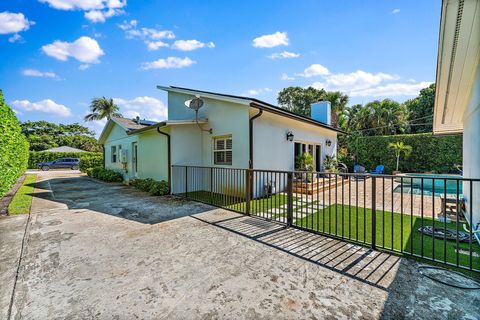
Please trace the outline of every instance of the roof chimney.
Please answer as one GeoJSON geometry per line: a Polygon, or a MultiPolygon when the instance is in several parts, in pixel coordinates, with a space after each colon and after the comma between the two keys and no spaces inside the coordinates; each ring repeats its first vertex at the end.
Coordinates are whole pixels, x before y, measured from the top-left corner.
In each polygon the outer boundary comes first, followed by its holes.
{"type": "Polygon", "coordinates": [[[328,101],[320,101],[311,104],[311,119],[321,122],[328,125],[331,125],[331,103],[328,101]]]}

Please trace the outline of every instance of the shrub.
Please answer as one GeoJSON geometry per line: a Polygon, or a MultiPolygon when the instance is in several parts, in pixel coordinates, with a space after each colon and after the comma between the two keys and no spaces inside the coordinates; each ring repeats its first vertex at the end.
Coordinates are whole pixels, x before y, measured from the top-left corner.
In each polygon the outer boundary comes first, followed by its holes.
{"type": "Polygon", "coordinates": [[[75,153],[65,152],[54,152],[30,151],[30,156],[28,164],[28,168],[37,168],[37,164],[41,162],[47,162],[52,161],[56,159],[63,158],[80,158],[80,170],[84,172],[89,168],[99,167],[103,166],[103,154],[94,152],[79,152],[75,153]]]}
{"type": "Polygon", "coordinates": [[[153,195],[159,196],[161,195],[165,195],[169,193],[169,188],[167,182],[163,180],[162,181],[158,181],[148,178],[146,179],[135,179],[131,181],[130,182],[131,185],[140,190],[151,193],[153,195]]]}
{"type": "Polygon", "coordinates": [[[87,175],[94,178],[107,182],[121,182],[123,181],[123,177],[121,173],[112,170],[101,168],[103,167],[96,167],[94,168],[90,168],[86,169],[87,175]]]}
{"type": "Polygon", "coordinates": [[[360,137],[349,145],[349,153],[357,156],[357,162],[363,165],[368,169],[374,169],[376,165],[381,164],[385,165],[386,172],[390,172],[396,168],[396,156],[388,147],[390,143],[403,142],[404,144],[412,146],[412,152],[408,159],[401,161],[399,169],[405,172],[423,172],[446,173],[457,173],[456,165],[462,164],[462,135],[448,136],[435,136],[431,133],[426,133],[422,134],[399,135],[383,136],[372,136],[360,137]]]}
{"type": "Polygon", "coordinates": [[[22,133],[20,124],[11,108],[5,103],[1,89],[0,91],[0,197],[2,197],[25,171],[27,167],[29,152],[28,154],[29,145],[25,137],[22,133]]]}

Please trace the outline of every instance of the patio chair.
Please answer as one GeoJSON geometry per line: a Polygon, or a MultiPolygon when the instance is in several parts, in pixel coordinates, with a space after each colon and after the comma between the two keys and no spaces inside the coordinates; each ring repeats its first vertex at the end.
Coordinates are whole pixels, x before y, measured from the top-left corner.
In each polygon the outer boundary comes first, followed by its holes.
{"type": "Polygon", "coordinates": [[[370,171],[369,173],[374,174],[384,174],[384,169],[385,169],[384,165],[377,165],[374,171],[370,171]]]}
{"type": "Polygon", "coordinates": [[[362,180],[367,178],[366,174],[366,170],[365,167],[358,164],[355,164],[354,167],[354,171],[355,175],[352,177],[357,180],[362,180]]]}

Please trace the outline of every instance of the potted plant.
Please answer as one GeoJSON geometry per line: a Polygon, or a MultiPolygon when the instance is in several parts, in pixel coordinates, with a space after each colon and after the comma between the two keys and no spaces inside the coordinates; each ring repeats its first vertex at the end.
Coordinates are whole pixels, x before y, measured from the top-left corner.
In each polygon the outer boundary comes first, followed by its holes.
{"type": "Polygon", "coordinates": [[[338,163],[335,157],[333,156],[327,155],[324,160],[324,166],[325,172],[329,172],[333,173],[338,171],[337,169],[337,165],[338,163]]]}
{"type": "Polygon", "coordinates": [[[402,153],[404,154],[405,158],[409,157],[412,151],[412,146],[404,144],[403,142],[394,142],[396,143],[391,143],[389,144],[389,148],[393,150],[395,154],[396,158],[396,170],[392,172],[394,175],[400,173],[399,168],[399,163],[400,157],[402,153]]]}
{"type": "Polygon", "coordinates": [[[313,156],[311,155],[307,152],[306,152],[298,156],[297,157],[297,167],[296,169],[300,171],[304,171],[306,172],[301,174],[303,180],[310,182],[312,175],[307,173],[312,173],[314,170],[314,163],[313,156]]]}

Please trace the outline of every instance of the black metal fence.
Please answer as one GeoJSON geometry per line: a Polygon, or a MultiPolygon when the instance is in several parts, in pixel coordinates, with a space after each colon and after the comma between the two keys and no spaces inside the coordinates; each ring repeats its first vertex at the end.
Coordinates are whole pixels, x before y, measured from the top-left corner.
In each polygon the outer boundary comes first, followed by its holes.
{"type": "Polygon", "coordinates": [[[474,210],[474,197],[480,197],[480,179],[469,179],[455,176],[415,175],[389,175],[286,171],[190,166],[172,166],[172,193],[237,212],[258,217],[296,228],[325,235],[378,249],[394,252],[465,269],[480,273],[480,247],[475,237],[476,229],[470,227],[474,210]]]}

